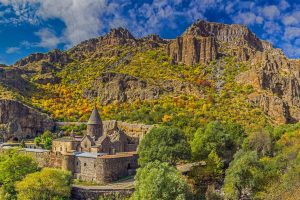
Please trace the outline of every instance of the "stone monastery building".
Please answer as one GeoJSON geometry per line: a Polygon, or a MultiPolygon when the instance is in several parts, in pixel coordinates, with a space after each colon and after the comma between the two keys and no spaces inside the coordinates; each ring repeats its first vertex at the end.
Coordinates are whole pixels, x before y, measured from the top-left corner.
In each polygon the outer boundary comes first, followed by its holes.
{"type": "Polygon", "coordinates": [[[102,184],[111,182],[123,177],[133,174],[138,166],[136,150],[140,139],[152,126],[137,124],[130,124],[113,120],[103,122],[96,107],[95,106],[87,123],[87,130],[83,137],[72,135],[53,140],[52,149],[51,151],[42,149],[24,148],[24,153],[29,154],[35,157],[41,167],[53,167],[71,171],[75,178],[85,181],[100,183],[102,184]]]}

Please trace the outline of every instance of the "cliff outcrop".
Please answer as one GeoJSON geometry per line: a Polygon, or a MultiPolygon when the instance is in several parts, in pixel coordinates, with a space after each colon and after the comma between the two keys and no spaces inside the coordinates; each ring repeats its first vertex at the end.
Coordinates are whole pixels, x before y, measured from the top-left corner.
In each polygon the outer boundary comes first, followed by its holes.
{"type": "Polygon", "coordinates": [[[41,134],[46,130],[52,130],[55,125],[53,121],[46,115],[41,113],[40,112],[17,101],[9,100],[0,100],[0,128],[1,136],[4,141],[12,140],[19,141],[25,139],[32,138],[41,134]]]}
{"type": "Polygon", "coordinates": [[[20,60],[15,63],[14,66],[22,68],[24,68],[29,64],[36,63],[42,61],[46,62],[47,63],[54,63],[58,65],[62,66],[69,62],[70,60],[70,59],[66,53],[56,49],[56,50],[51,51],[48,53],[38,53],[32,54],[23,59],[20,60]]]}
{"type": "Polygon", "coordinates": [[[258,91],[264,91],[262,95],[256,97],[254,102],[258,103],[268,115],[273,116],[276,122],[283,123],[292,122],[300,120],[299,116],[300,110],[300,87],[299,78],[297,78],[297,71],[299,71],[300,67],[299,63],[287,59],[281,51],[275,49],[264,52],[257,52],[251,64],[252,65],[251,69],[241,74],[237,77],[237,81],[241,83],[245,83],[253,86],[258,91]]]}
{"type": "Polygon", "coordinates": [[[146,81],[130,75],[115,73],[103,73],[100,77],[96,79],[91,88],[84,91],[84,96],[90,98],[100,97],[102,104],[106,105],[112,103],[116,101],[120,103],[125,102],[132,102],[136,100],[145,100],[158,99],[161,95],[168,94],[183,94],[187,93],[197,95],[195,96],[200,96],[201,94],[197,87],[193,85],[186,82],[182,82],[173,80],[165,80],[160,83],[152,84],[146,81]]]}
{"type": "Polygon", "coordinates": [[[191,66],[197,64],[202,63],[207,63],[217,58],[217,57],[225,54],[230,55],[237,56],[239,60],[244,61],[248,60],[252,56],[254,55],[256,51],[263,51],[264,47],[263,42],[254,35],[246,26],[234,24],[232,25],[218,23],[208,22],[203,20],[199,20],[186,30],[183,35],[170,42],[167,48],[167,53],[172,59],[174,63],[183,63],[191,66]]]}

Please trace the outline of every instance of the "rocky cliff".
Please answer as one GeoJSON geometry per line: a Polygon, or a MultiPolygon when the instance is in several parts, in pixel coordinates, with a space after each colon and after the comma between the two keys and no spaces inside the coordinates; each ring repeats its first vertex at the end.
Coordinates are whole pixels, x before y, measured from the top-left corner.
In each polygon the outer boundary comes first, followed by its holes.
{"type": "Polygon", "coordinates": [[[139,79],[139,78],[124,74],[112,73],[103,73],[100,77],[95,80],[90,89],[86,89],[84,92],[84,96],[92,99],[98,97],[101,99],[101,103],[105,105],[115,102],[120,102],[118,103],[127,102],[132,102],[136,100],[146,100],[157,99],[163,95],[170,94],[177,95],[189,93],[199,97],[201,96],[201,92],[193,85],[186,82],[182,82],[173,80],[165,80],[160,83],[152,84],[144,80],[139,79]]]}
{"type": "Polygon", "coordinates": [[[215,59],[219,56],[226,55],[226,54],[231,55],[237,56],[239,60],[245,61],[255,54],[255,52],[264,50],[264,42],[259,39],[245,26],[236,24],[230,25],[225,24],[208,22],[203,20],[199,20],[184,32],[182,36],[176,38],[175,40],[171,41],[167,48],[167,52],[175,63],[183,63],[192,66],[199,63],[205,64],[215,59]]]}
{"type": "Polygon", "coordinates": [[[46,115],[41,113],[36,110],[21,103],[17,101],[9,100],[0,100],[0,128],[1,136],[4,141],[12,140],[19,141],[25,139],[32,138],[41,134],[46,130],[52,130],[55,125],[53,121],[46,115]]]}
{"type": "Polygon", "coordinates": [[[265,112],[267,113],[280,123],[294,122],[300,120],[300,88],[299,77],[297,77],[297,73],[300,69],[299,63],[288,60],[280,50],[273,49],[265,52],[257,52],[253,59],[251,61],[251,68],[237,77],[238,82],[252,85],[256,90],[256,95],[251,94],[251,100],[255,99],[254,102],[262,107],[265,112]],[[258,95],[257,90],[261,93],[258,95]]]}
{"type": "Polygon", "coordinates": [[[38,53],[32,54],[25,58],[18,61],[14,64],[16,67],[25,68],[28,64],[35,63],[42,61],[43,61],[46,63],[55,63],[56,65],[58,64],[62,66],[70,61],[70,60],[67,54],[59,50],[53,50],[48,53],[44,54],[42,53],[38,53]]]}

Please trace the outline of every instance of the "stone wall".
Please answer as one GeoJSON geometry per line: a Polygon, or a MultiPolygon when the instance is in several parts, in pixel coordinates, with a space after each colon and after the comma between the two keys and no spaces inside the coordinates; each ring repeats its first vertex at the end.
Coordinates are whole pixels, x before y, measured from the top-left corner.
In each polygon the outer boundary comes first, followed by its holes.
{"type": "Polygon", "coordinates": [[[70,139],[70,141],[60,141],[64,139],[64,138],[61,139],[53,140],[52,149],[53,152],[58,152],[64,154],[68,152],[73,152],[71,151],[77,150],[80,144],[80,141],[75,141],[70,139]]]}
{"type": "Polygon", "coordinates": [[[125,152],[122,156],[122,154],[110,155],[100,156],[102,157],[97,158],[96,165],[96,182],[99,183],[108,183],[130,175],[133,170],[137,168],[137,155],[135,154],[125,154],[125,152]]]}
{"type": "Polygon", "coordinates": [[[81,180],[91,182],[91,181],[95,181],[96,182],[96,169],[102,166],[96,166],[96,158],[84,157],[77,157],[76,156],[74,166],[75,164],[75,171],[74,175],[76,179],[77,178],[81,180]]]}
{"type": "Polygon", "coordinates": [[[63,155],[59,154],[60,153],[55,153],[48,151],[41,152],[27,151],[22,151],[27,155],[29,155],[33,157],[37,162],[40,167],[45,167],[58,168],[62,168],[62,165],[63,155]]]}
{"type": "Polygon", "coordinates": [[[135,189],[129,188],[131,189],[92,189],[88,188],[80,187],[73,186],[71,192],[71,199],[74,200],[97,200],[101,197],[107,197],[108,199],[113,198],[122,197],[120,198],[126,197],[130,197],[134,190],[135,189]]]}
{"type": "Polygon", "coordinates": [[[113,120],[106,120],[108,121],[103,121],[104,134],[114,129],[118,129],[124,132],[132,145],[129,145],[128,149],[125,151],[133,151],[137,146],[140,140],[150,129],[154,127],[154,125],[148,125],[135,123],[131,123],[113,120]]]}

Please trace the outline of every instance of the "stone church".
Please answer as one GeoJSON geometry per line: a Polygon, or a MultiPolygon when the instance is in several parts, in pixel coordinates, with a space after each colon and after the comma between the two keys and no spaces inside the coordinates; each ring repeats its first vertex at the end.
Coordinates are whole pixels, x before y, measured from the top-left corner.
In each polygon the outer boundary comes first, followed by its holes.
{"type": "Polygon", "coordinates": [[[105,153],[110,154],[114,154],[118,152],[122,152],[135,151],[136,149],[129,147],[133,144],[124,132],[117,128],[110,129],[110,130],[106,129],[104,133],[103,124],[98,111],[96,107],[93,110],[91,115],[87,123],[87,127],[86,134],[82,137],[75,137],[73,134],[69,137],[65,137],[57,139],[53,141],[53,152],[59,152],[63,153],[76,151],[77,152],[105,153]]]}
{"type": "MultiPolygon", "coordinates": [[[[83,137],[72,134],[68,137],[59,138],[54,140],[52,146],[52,151],[47,155],[59,160],[58,161],[55,167],[60,167],[63,169],[71,171],[74,175],[74,177],[84,181],[90,181],[100,183],[107,183],[132,174],[138,166],[137,161],[137,156],[136,152],[138,143],[142,133],[146,133],[151,127],[146,125],[131,125],[124,122],[118,122],[114,120],[103,123],[96,107],[95,106],[87,123],[87,129],[83,137]]],[[[45,161],[45,159],[40,159],[43,164],[41,165],[46,166],[51,165],[51,163],[45,161]]]]}

